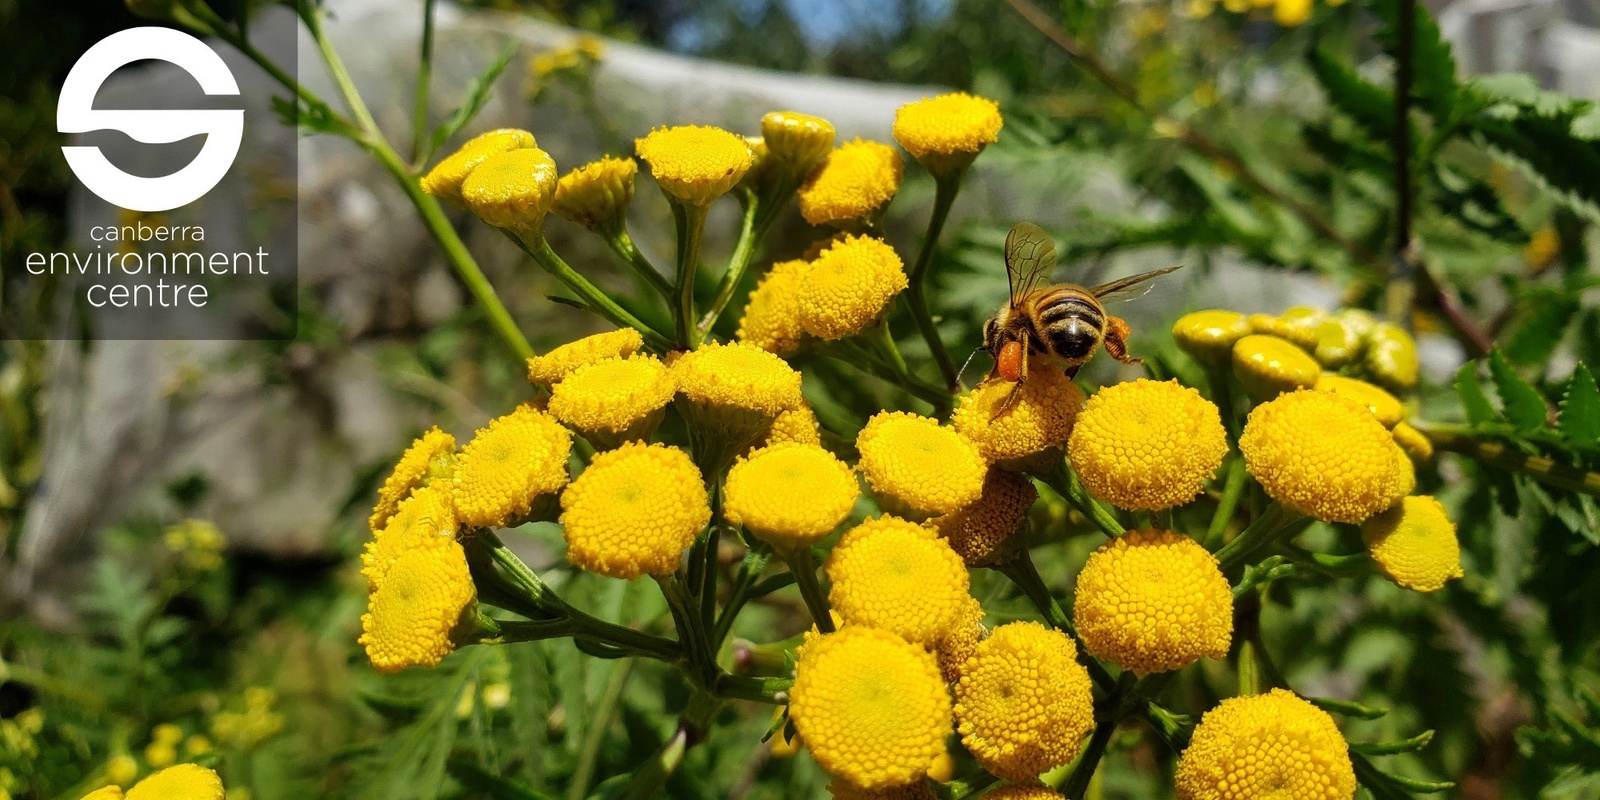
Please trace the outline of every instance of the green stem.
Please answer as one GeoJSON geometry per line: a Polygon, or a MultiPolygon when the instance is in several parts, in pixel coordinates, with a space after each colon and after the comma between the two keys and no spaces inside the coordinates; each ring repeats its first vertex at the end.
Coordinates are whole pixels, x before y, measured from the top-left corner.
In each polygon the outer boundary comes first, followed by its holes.
{"type": "Polygon", "coordinates": [[[947,392],[914,376],[900,374],[876,353],[860,346],[858,342],[847,339],[835,343],[826,353],[829,357],[847,364],[865,373],[873,375],[904,390],[913,396],[934,406],[936,416],[944,416],[951,404],[951,397],[947,392]]]}
{"type": "Polygon", "coordinates": [[[1057,467],[1041,476],[1044,482],[1064,498],[1087,519],[1109,537],[1122,536],[1126,531],[1116,518],[1093,498],[1074,471],[1063,460],[1057,467]]]}
{"type": "Polygon", "coordinates": [[[871,326],[871,340],[880,353],[881,357],[894,372],[902,383],[908,381],[910,377],[910,373],[908,365],[895,342],[886,318],[871,326]]]}
{"type": "Polygon", "coordinates": [[[751,591],[770,560],[772,553],[771,549],[758,540],[752,540],[752,544],[741,563],[730,590],[729,597],[713,627],[711,643],[715,651],[720,651],[723,642],[725,642],[738,615],[751,596],[751,591]]]}
{"type": "Polygon", "coordinates": [[[642,321],[603,292],[581,275],[551,249],[546,238],[540,233],[533,234],[531,243],[522,235],[503,229],[505,234],[548,273],[555,277],[576,294],[592,309],[616,325],[623,327],[632,327],[640,332],[647,346],[656,350],[666,350],[672,345],[669,339],[642,321]]]}
{"type": "Polygon", "coordinates": [[[1027,548],[1019,548],[1017,553],[996,569],[1005,575],[1022,591],[1045,618],[1050,625],[1072,638],[1091,677],[1102,690],[1110,691],[1116,682],[1097,660],[1088,655],[1072,621],[1045,584],[1027,548]]]}
{"type": "Polygon", "coordinates": [[[1207,531],[1205,545],[1213,549],[1221,546],[1229,524],[1238,506],[1248,479],[1248,474],[1242,458],[1235,457],[1230,460],[1225,475],[1223,495],[1219,502],[1207,531]]]}
{"type": "Polygon", "coordinates": [[[431,80],[431,64],[433,56],[435,0],[424,0],[423,27],[420,50],[418,75],[415,90],[413,117],[413,134],[411,154],[411,161],[420,167],[419,163],[425,156],[424,147],[427,125],[428,100],[431,80]]]}
{"type": "Polygon", "coordinates": [[[655,576],[670,609],[691,670],[691,678],[701,687],[710,687],[719,671],[709,648],[708,635],[701,623],[697,597],[692,596],[681,574],[665,576],[655,576]]]}
{"type": "Polygon", "coordinates": [[[949,390],[953,392],[959,390],[958,374],[954,363],[946,349],[931,316],[926,299],[926,276],[929,271],[937,241],[960,188],[960,176],[937,179],[934,205],[927,229],[916,260],[909,276],[909,285],[906,295],[907,304],[924,339],[939,368],[949,390]]]}
{"type": "Polygon", "coordinates": [[[699,332],[702,337],[709,334],[735,293],[754,256],[757,244],[765,231],[756,227],[756,222],[761,203],[759,198],[751,194],[746,199],[739,238],[729,261],[729,265],[720,282],[710,308],[699,322],[699,332]]]}
{"type": "Polygon", "coordinates": [[[615,253],[619,255],[631,269],[657,291],[665,299],[669,301],[673,298],[672,286],[664,276],[649,262],[637,248],[624,226],[619,224],[614,231],[599,232],[601,236],[615,253]]]}
{"type": "Polygon", "coordinates": [[[707,213],[707,208],[693,206],[671,199],[677,235],[676,262],[676,281],[677,303],[674,315],[676,325],[677,343],[683,347],[692,350],[698,345],[699,337],[696,325],[695,280],[698,269],[699,250],[707,213]]]}
{"type": "Polygon", "coordinates": [[[1217,405],[1230,441],[1236,444],[1240,431],[1235,409],[1233,389],[1231,379],[1231,368],[1227,362],[1216,364],[1206,364],[1206,371],[1212,392],[1212,400],[1217,405]]]}
{"type": "Polygon", "coordinates": [[[1221,570],[1227,572],[1248,560],[1250,556],[1270,545],[1284,532],[1298,527],[1296,523],[1304,521],[1305,517],[1274,501],[1238,536],[1215,552],[1221,570]]]}
{"type": "Polygon", "coordinates": [[[735,699],[741,699],[770,704],[781,705],[788,701],[786,694],[792,685],[792,679],[779,677],[759,677],[737,676],[724,673],[719,675],[714,683],[713,693],[719,697],[735,699]]]}
{"type": "Polygon", "coordinates": [[[1461,454],[1488,465],[1525,475],[1539,481],[1564,490],[1600,497],[1600,473],[1566,465],[1547,457],[1526,454],[1504,443],[1484,439],[1464,432],[1458,426],[1430,425],[1422,431],[1433,443],[1436,448],[1461,454]]]}
{"type": "Polygon", "coordinates": [[[1256,658],[1254,641],[1247,639],[1240,646],[1236,668],[1236,672],[1239,695],[1244,696],[1256,695],[1261,693],[1260,677],[1256,658]]]}
{"type": "Polygon", "coordinates": [[[823,633],[831,633],[835,629],[831,616],[829,603],[817,580],[815,563],[810,548],[802,545],[797,547],[780,549],[779,553],[796,579],[796,584],[808,609],[819,631],[823,633]]]}
{"type": "Polygon", "coordinates": [[[1062,794],[1069,800],[1083,800],[1087,789],[1105,753],[1119,720],[1113,716],[1099,722],[1072,772],[1061,788],[1062,794]]]}
{"type": "Polygon", "coordinates": [[[307,0],[299,0],[298,10],[336,86],[357,123],[374,144],[383,144],[387,149],[387,143],[337,52],[325,35],[321,23],[322,6],[307,0]]]}
{"type": "Polygon", "coordinates": [[[573,775],[568,785],[567,800],[582,800],[586,797],[598,763],[600,752],[610,728],[613,717],[619,709],[622,694],[632,670],[632,663],[613,664],[612,670],[580,747],[573,775]]]}

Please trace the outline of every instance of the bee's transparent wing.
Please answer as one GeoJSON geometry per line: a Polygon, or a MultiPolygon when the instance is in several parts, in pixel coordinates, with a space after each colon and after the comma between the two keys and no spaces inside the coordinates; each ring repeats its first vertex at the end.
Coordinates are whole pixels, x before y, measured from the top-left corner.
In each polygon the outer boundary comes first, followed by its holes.
{"type": "Polygon", "coordinates": [[[1180,269],[1181,265],[1146,272],[1112,281],[1087,290],[1097,298],[1102,300],[1111,299],[1132,299],[1142,296],[1147,293],[1152,287],[1148,285],[1136,292],[1131,291],[1136,287],[1158,277],[1180,269]]]}
{"type": "Polygon", "coordinates": [[[1053,271],[1057,261],[1057,255],[1052,238],[1040,227],[1030,222],[1021,222],[1014,226],[1006,237],[1004,251],[1010,291],[1010,300],[1013,305],[1017,304],[1035,287],[1042,277],[1053,271]]]}

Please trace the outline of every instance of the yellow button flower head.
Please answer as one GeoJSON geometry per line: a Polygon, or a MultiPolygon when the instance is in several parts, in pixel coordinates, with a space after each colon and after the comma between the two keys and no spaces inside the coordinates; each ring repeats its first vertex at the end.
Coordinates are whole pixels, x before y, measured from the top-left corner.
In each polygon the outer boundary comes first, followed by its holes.
{"type": "Polygon", "coordinates": [[[997,141],[1003,122],[996,102],[987,99],[959,92],[927,98],[902,106],[897,110],[892,132],[895,139],[937,178],[950,178],[960,174],[984,147],[997,141]]]}
{"type": "Polygon", "coordinates": [[[951,419],[955,429],[975,442],[986,460],[1009,469],[1024,469],[1046,465],[1059,456],[1059,449],[1066,445],[1083,399],[1083,392],[1058,369],[1033,369],[1012,406],[1003,414],[999,414],[1014,384],[1001,380],[986,380],[962,398],[951,419]]]}
{"type": "Polygon", "coordinates": [[[984,640],[988,632],[984,625],[985,613],[980,603],[969,595],[963,601],[963,606],[949,630],[938,640],[934,648],[942,676],[948,684],[957,681],[968,660],[976,651],[978,644],[984,640]]]}
{"type": "Polygon", "coordinates": [[[700,452],[701,461],[715,472],[765,433],[779,414],[803,406],[800,374],[779,357],[752,344],[737,342],[728,344],[708,343],[675,359],[669,366],[681,396],[677,407],[697,437],[697,446],[720,447],[721,453],[700,452]]]}
{"type": "Polygon", "coordinates": [[[975,444],[952,429],[940,425],[937,420],[905,412],[884,411],[872,417],[858,435],[856,444],[860,457],[858,466],[882,505],[905,515],[924,518],[952,512],[970,505],[981,496],[987,466],[975,444]]]}
{"type": "Polygon", "coordinates": [[[1356,794],[1356,781],[1346,742],[1331,717],[1319,708],[1283,689],[1274,689],[1266,694],[1229,698],[1205,714],[1178,763],[1175,779],[1178,800],[1236,800],[1240,798],[1321,798],[1347,800],[1356,794]]]}
{"type": "Polygon", "coordinates": [[[457,531],[457,524],[444,487],[430,486],[418,490],[401,502],[398,510],[366,546],[361,557],[363,575],[367,578],[369,591],[375,593],[400,557],[413,550],[440,547],[446,542],[454,542],[457,531]]]}
{"type": "Polygon", "coordinates": [[[827,788],[833,800],[937,800],[937,796],[926,779],[919,779],[913,783],[879,789],[863,789],[853,786],[844,780],[836,780],[830,783],[827,788]]]}
{"type": "Polygon", "coordinates": [[[1025,519],[1029,509],[1038,498],[1038,493],[1030,479],[1020,473],[991,467],[985,477],[981,495],[977,501],[966,507],[933,520],[933,524],[968,566],[989,566],[1003,561],[1013,550],[1014,534],[1025,519]]]}
{"type": "Polygon", "coordinates": [[[1229,359],[1234,344],[1251,331],[1243,315],[1233,311],[1217,310],[1205,310],[1186,314],[1175,323],[1172,330],[1174,338],[1180,347],[1197,360],[1210,364],[1221,364],[1229,359]]]}
{"type": "Polygon", "coordinates": [[[888,632],[852,625],[814,639],[806,645],[798,663],[789,701],[791,719],[818,763],[832,775],[862,789],[882,789],[909,784],[923,776],[936,757],[945,750],[945,740],[951,732],[951,701],[932,654],[888,632]]]}
{"type": "Polygon", "coordinates": [[[1233,370],[1249,395],[1256,400],[1268,400],[1282,393],[1314,386],[1321,374],[1321,366],[1310,355],[1288,340],[1269,335],[1253,334],[1240,339],[1233,348],[1233,370]]]}
{"type": "Polygon", "coordinates": [[[1216,472],[1229,448],[1218,408],[1192,388],[1181,386],[1175,379],[1163,382],[1140,379],[1103,388],[1096,393],[1080,413],[1068,444],[1069,460],[1091,493],[1122,509],[1161,510],[1188,503],[1202,491],[1205,482],[1216,472]]]}
{"type": "Polygon", "coordinates": [[[1239,443],[1248,470],[1272,498],[1304,514],[1328,522],[1359,523],[1394,504],[1416,486],[1412,464],[1387,431],[1366,408],[1344,397],[1327,392],[1298,390],[1258,406],[1250,414],[1239,443]]]}
{"type": "Polygon", "coordinates": [[[525,233],[534,233],[540,230],[554,198],[558,176],[556,164],[549,154],[537,148],[525,148],[491,156],[475,169],[461,186],[462,199],[474,214],[490,225],[525,233]]]}
{"type": "Polygon", "coordinates": [[[571,448],[571,433],[548,414],[524,404],[510,414],[497,418],[478,431],[458,456],[452,499],[458,520],[467,525],[477,527],[502,527],[529,514],[536,498],[558,492],[568,481],[568,460],[571,448]]]}
{"type": "Polygon", "coordinates": [[[848,236],[833,243],[812,262],[798,290],[799,321],[806,332],[827,340],[836,340],[858,333],[882,317],[898,294],[909,285],[902,260],[891,246],[880,239],[863,236],[848,236]]]}
{"type": "Polygon", "coordinates": [[[1317,391],[1326,391],[1346,397],[1367,408],[1386,428],[1394,428],[1404,417],[1404,409],[1398,398],[1383,389],[1368,382],[1331,373],[1324,373],[1318,380],[1314,387],[1317,391]]]}
{"type": "Polygon", "coordinates": [[[1434,448],[1430,439],[1418,429],[1404,422],[1400,422],[1392,428],[1391,432],[1396,442],[1414,462],[1421,463],[1429,461],[1433,457],[1434,448]]]}
{"type": "Polygon", "coordinates": [[[454,437],[435,426],[411,443],[378,492],[378,501],[369,519],[369,528],[375,533],[381,530],[396,511],[401,501],[410,495],[412,491],[426,484],[428,478],[435,476],[447,477],[453,469],[455,442],[454,437]]]}
{"type": "MultiPolygon", "coordinates": [[[[118,754],[108,760],[105,767],[107,778],[116,784],[121,785],[131,784],[136,777],[139,769],[136,761],[130,756],[126,754],[118,754]]],[[[120,788],[116,796],[121,797],[120,788]]]]}
{"type": "Polygon", "coordinates": [[[1012,784],[989,792],[984,795],[984,800],[1066,800],[1064,795],[1048,787],[1037,784],[1012,784]]]}
{"type": "MultiPolygon", "coordinates": [[[[222,782],[214,771],[194,764],[178,764],[144,778],[126,793],[126,800],[223,800],[225,792],[222,782]]],[[[112,797],[122,796],[118,793],[112,797]]]]}
{"type": "Polygon", "coordinates": [[[572,170],[559,179],[553,200],[552,209],[558,215],[588,228],[606,232],[620,230],[633,196],[637,164],[632,158],[616,158],[608,156],[572,170]]]}
{"type": "Polygon", "coordinates": [[[668,196],[688,206],[703,208],[733,188],[753,165],[754,158],[750,147],[743,138],[717,127],[690,125],[655,129],[646,136],[636,140],[637,154],[649,165],[652,175],[668,196]]]}
{"type": "Polygon", "coordinates": [[[1276,0],[1273,7],[1273,19],[1280,25],[1286,27],[1294,27],[1303,24],[1311,18],[1313,6],[1312,0],[1276,0]]]}
{"type": "Polygon", "coordinates": [[[775,263],[750,295],[736,333],[737,339],[781,356],[791,355],[798,350],[805,332],[800,322],[799,311],[799,290],[810,265],[807,261],[791,260],[775,263]]]}
{"type": "Polygon", "coordinates": [[[1381,573],[1402,587],[1421,592],[1429,592],[1441,589],[1448,580],[1461,577],[1460,549],[1455,526],[1441,503],[1432,496],[1405,497],[1390,509],[1373,517],[1363,524],[1363,536],[1371,556],[1381,573]]]}
{"type": "Polygon", "coordinates": [[[1204,657],[1225,658],[1231,642],[1233,602],[1231,589],[1215,558],[1191,538],[1171,531],[1143,529],[1112,539],[1091,554],[1077,579],[1073,614],[1086,650],[1097,657],[1112,660],[1140,675],[1180,669],[1204,657]]]}
{"type": "Polygon", "coordinates": [[[676,389],[667,368],[659,359],[647,354],[637,354],[626,358],[602,360],[576,369],[554,387],[548,409],[556,418],[579,431],[599,448],[614,447],[624,441],[647,438],[659,422],[676,389]]]}
{"type": "Polygon", "coordinates": [[[444,539],[432,546],[411,549],[396,560],[369,599],[368,612],[362,616],[363,632],[359,640],[374,667],[383,672],[394,672],[409,666],[435,666],[455,648],[454,633],[471,629],[476,617],[476,595],[463,548],[452,539],[444,539]]]}
{"type": "Polygon", "coordinates": [[[977,645],[955,686],[957,727],[964,745],[987,771],[1007,780],[1031,781],[1047,770],[1072,761],[1095,720],[1088,671],[1077,660],[1077,649],[1068,636],[1032,621],[1011,623],[997,627],[989,637],[977,645]]]}
{"type": "Polygon", "coordinates": [[[559,382],[576,369],[609,358],[626,358],[643,348],[642,335],[632,327],[617,330],[589,336],[560,346],[541,356],[532,357],[527,360],[529,380],[535,384],[551,386],[559,382]]]}
{"type": "Polygon", "coordinates": [[[762,138],[770,157],[788,169],[792,175],[803,176],[826,158],[833,145],[835,134],[834,126],[823,118],[790,111],[774,111],[764,115],[761,122],[762,138]]]}
{"type": "Polygon", "coordinates": [[[903,176],[903,165],[899,152],[887,145],[858,138],[835,149],[818,168],[809,175],[796,194],[803,219],[813,225],[834,224],[844,227],[876,219],[896,194],[903,176]]]}
{"type": "Polygon", "coordinates": [[[1377,323],[1367,335],[1367,346],[1364,357],[1364,363],[1369,373],[1381,383],[1399,392],[1413,388],[1417,383],[1419,367],[1418,356],[1415,341],[1405,329],[1391,323],[1377,323]]]}
{"type": "Polygon", "coordinates": [[[420,180],[420,186],[428,194],[455,202],[461,202],[462,184],[475,169],[491,156],[517,149],[533,148],[538,145],[532,133],[517,129],[497,129],[481,134],[467,141],[456,151],[442,160],[420,180]]]}
{"type": "Polygon", "coordinates": [[[647,574],[662,575],[675,571],[681,554],[710,521],[710,506],[701,474],[685,451],[664,445],[632,442],[598,455],[561,496],[562,518],[570,563],[586,570],[611,577],[631,579],[647,574]]]}
{"type": "Polygon", "coordinates": [[[739,460],[729,471],[724,486],[725,514],[729,522],[744,526],[760,539],[784,548],[807,546],[831,534],[850,513],[859,495],[859,488],[854,474],[846,464],[820,446],[795,443],[781,443],[762,448],[739,460]]]}
{"type": "Polygon", "coordinates": [[[959,556],[930,529],[889,515],[865,521],[844,534],[827,559],[825,568],[831,583],[829,603],[847,625],[860,625],[886,630],[912,642],[932,648],[961,618],[969,588],[969,576],[959,556]]]}
{"type": "Polygon", "coordinates": [[[780,413],[773,422],[762,444],[766,446],[788,442],[813,445],[821,445],[820,426],[814,412],[808,404],[780,413]]]}

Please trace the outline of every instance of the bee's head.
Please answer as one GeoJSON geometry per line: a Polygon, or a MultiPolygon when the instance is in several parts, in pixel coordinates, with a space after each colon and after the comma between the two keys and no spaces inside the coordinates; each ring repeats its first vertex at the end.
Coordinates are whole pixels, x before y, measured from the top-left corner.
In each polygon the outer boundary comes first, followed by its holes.
{"type": "Polygon", "coordinates": [[[983,330],[982,348],[992,355],[997,355],[997,349],[1000,345],[998,338],[999,327],[996,317],[991,317],[985,323],[983,330]]]}

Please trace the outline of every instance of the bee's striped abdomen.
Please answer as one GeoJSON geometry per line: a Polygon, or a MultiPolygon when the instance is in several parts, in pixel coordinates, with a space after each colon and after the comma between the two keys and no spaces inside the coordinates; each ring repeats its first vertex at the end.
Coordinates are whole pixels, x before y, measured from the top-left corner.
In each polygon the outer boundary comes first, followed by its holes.
{"type": "Polygon", "coordinates": [[[1080,362],[1087,359],[1103,339],[1106,322],[1103,311],[1098,302],[1081,290],[1074,287],[1059,287],[1038,298],[1034,306],[1041,335],[1046,339],[1050,349],[1056,356],[1071,361],[1080,362]]]}

